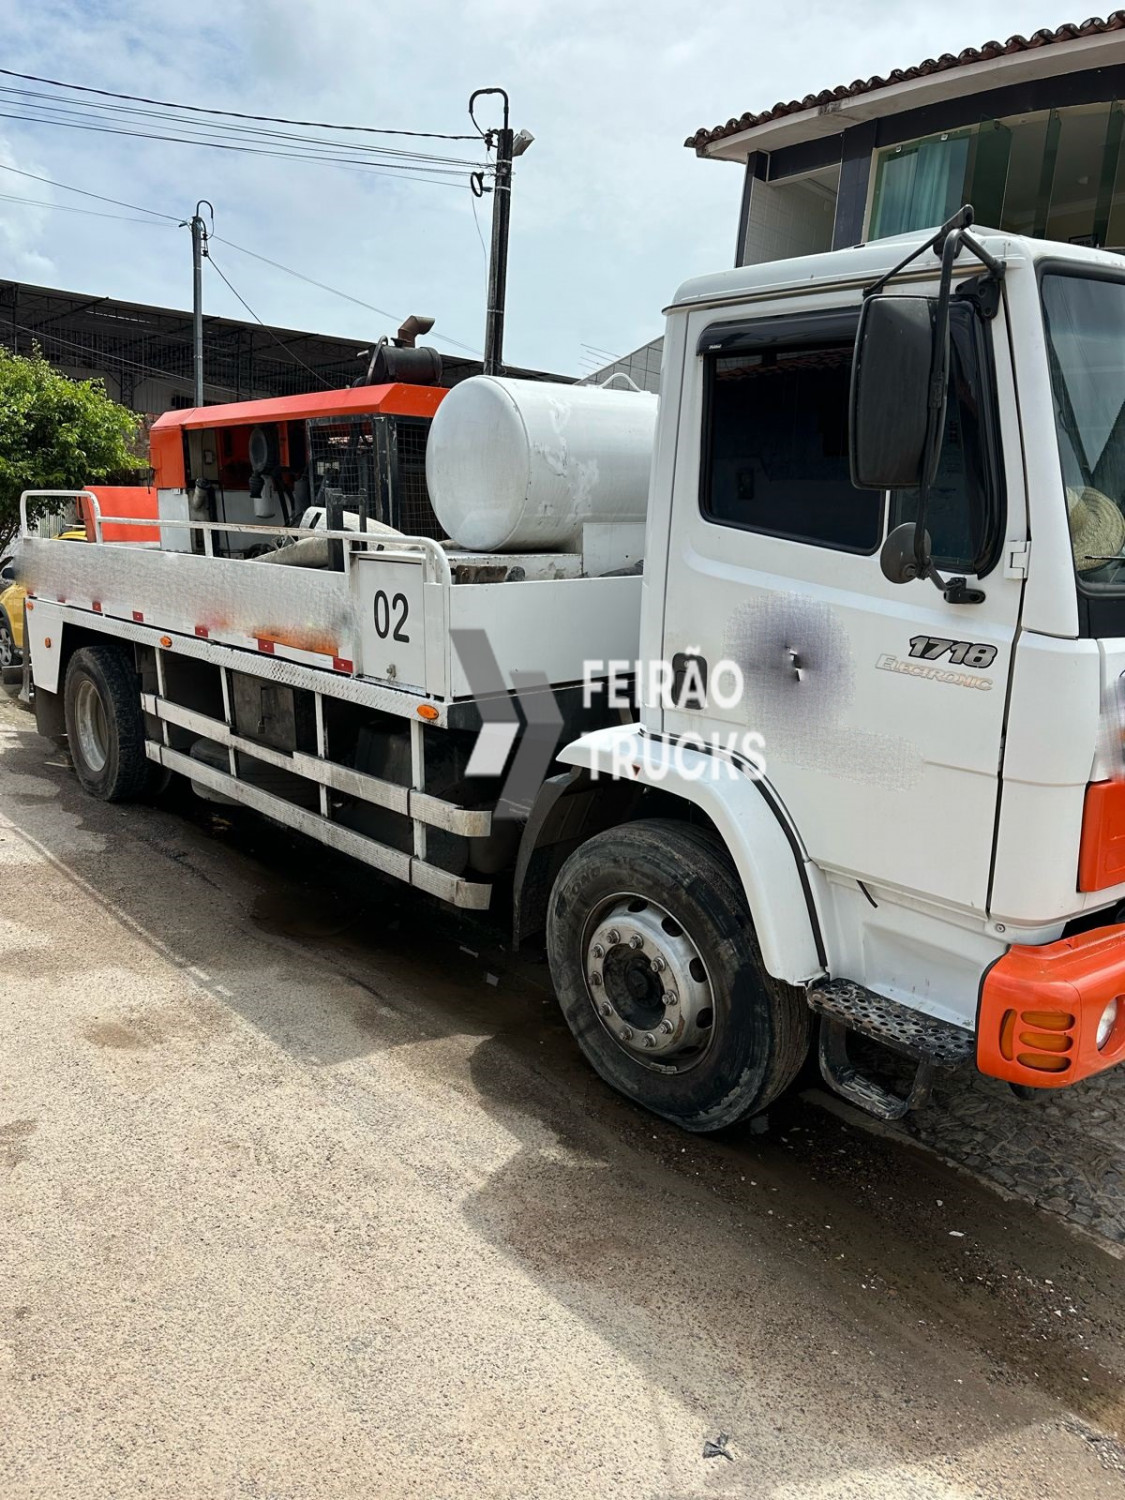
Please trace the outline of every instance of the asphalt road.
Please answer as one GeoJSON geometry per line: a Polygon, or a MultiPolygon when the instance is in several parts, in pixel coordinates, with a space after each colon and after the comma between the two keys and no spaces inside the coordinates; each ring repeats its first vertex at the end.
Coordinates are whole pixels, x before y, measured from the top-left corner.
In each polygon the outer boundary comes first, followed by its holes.
{"type": "Polygon", "coordinates": [[[766,1133],[745,1128],[719,1139],[687,1138],[615,1097],[581,1064],[538,968],[512,962],[486,935],[268,828],[163,808],[107,807],[81,795],[61,755],[10,700],[0,705],[0,1500],[252,1497],[256,1500],[425,1497],[925,1497],[1125,1495],[1124,1266],[1106,1249],[1032,1206],[1000,1196],[922,1150],[840,1119],[814,1090],[773,1109],[766,1133]]]}

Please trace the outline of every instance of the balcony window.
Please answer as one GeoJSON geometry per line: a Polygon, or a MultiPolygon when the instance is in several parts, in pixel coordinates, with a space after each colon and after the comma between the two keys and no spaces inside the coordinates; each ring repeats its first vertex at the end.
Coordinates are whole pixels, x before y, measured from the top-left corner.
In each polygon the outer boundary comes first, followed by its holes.
{"type": "Polygon", "coordinates": [[[950,133],[890,149],[880,154],[877,164],[870,233],[873,240],[943,223],[963,201],[971,132],[950,133]]]}

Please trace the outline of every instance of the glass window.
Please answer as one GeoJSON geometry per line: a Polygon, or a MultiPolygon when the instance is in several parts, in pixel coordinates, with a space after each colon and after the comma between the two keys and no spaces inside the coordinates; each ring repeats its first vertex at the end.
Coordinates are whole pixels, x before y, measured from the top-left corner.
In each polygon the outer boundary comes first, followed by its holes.
{"type": "MultiPolygon", "coordinates": [[[[852,341],[707,358],[707,418],[701,498],[703,513],[716,522],[810,544],[863,553],[875,551],[883,536],[884,496],[851,485],[847,443],[847,420],[853,346],[852,341]]],[[[939,564],[979,573],[991,563],[996,514],[987,439],[987,397],[982,387],[975,311],[965,303],[951,307],[950,387],[944,440],[927,514],[934,555],[939,564]]],[[[891,525],[911,520],[916,512],[917,491],[901,491],[891,495],[891,525]]]]}
{"type": "Polygon", "coordinates": [[[709,359],[709,437],[703,499],[704,513],[717,521],[796,540],[854,551],[873,551],[882,531],[883,498],[874,492],[855,490],[850,481],[847,441],[847,415],[853,345],[849,342],[816,348],[779,349],[709,359]]]}
{"type": "MultiPolygon", "coordinates": [[[[1072,243],[1089,244],[1095,243],[1095,224],[1110,110],[1107,103],[1064,109],[1057,113],[1059,127],[1054,146],[1054,156],[1046,230],[1046,238],[1072,243]]],[[[1048,131],[1048,148],[1053,144],[1048,131]]]]}
{"type": "MultiPolygon", "coordinates": [[[[978,339],[979,327],[976,312],[968,305],[955,299],[950,306],[950,377],[943,444],[927,507],[927,523],[934,559],[938,566],[982,574],[993,562],[998,504],[992,500],[995,485],[989,447],[989,395],[983,383],[978,339]]],[[[916,518],[918,491],[892,491],[889,524],[890,528],[916,518]]]]}
{"type": "Polygon", "coordinates": [[[877,239],[941,224],[959,207],[963,200],[971,133],[965,132],[946,134],[889,149],[879,154],[871,219],[870,238],[877,239]]]}
{"type": "Polygon", "coordinates": [[[1050,274],[1044,277],[1042,293],[1058,442],[1076,569],[1088,585],[1120,589],[1125,583],[1125,481],[1125,283],[1076,275],[1050,274]]]}

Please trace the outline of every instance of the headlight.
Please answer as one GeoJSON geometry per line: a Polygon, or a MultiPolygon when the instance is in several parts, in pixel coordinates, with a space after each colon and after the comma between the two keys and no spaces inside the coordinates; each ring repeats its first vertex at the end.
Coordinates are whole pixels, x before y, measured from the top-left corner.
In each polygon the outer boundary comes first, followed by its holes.
{"type": "Polygon", "coordinates": [[[1118,1011],[1118,998],[1114,997],[1106,1006],[1099,1021],[1096,1037],[1096,1043],[1098,1050],[1103,1050],[1109,1040],[1117,1019],[1118,1011]]]}

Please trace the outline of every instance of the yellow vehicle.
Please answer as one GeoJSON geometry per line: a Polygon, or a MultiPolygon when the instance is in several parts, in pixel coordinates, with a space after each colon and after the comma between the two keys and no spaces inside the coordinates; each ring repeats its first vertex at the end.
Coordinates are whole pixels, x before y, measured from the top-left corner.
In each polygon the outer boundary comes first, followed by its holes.
{"type": "MultiPolygon", "coordinates": [[[[14,557],[0,559],[0,670],[21,665],[23,652],[23,604],[27,590],[16,578],[14,557]]],[[[87,534],[84,528],[73,528],[60,533],[56,540],[87,541],[87,534]]]]}

